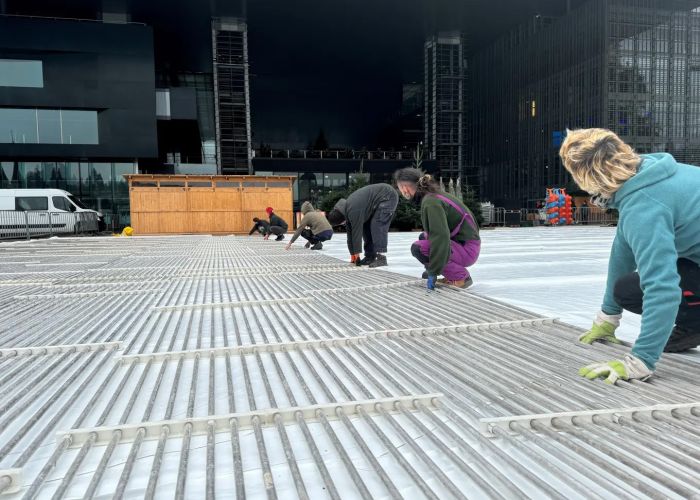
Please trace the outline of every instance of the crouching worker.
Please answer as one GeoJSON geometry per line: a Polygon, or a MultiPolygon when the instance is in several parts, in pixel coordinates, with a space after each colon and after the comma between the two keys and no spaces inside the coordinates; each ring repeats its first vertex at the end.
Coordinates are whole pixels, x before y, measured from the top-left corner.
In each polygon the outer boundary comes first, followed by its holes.
{"type": "Polygon", "coordinates": [[[434,289],[436,282],[460,288],[467,288],[473,283],[467,268],[476,262],[480,253],[480,241],[478,225],[472,213],[462,202],[442,191],[436,181],[430,176],[415,168],[405,168],[395,172],[395,180],[399,190],[405,198],[420,203],[422,224],[425,232],[420,235],[419,240],[412,244],[411,251],[414,257],[425,266],[426,270],[422,275],[427,281],[427,289],[434,289]],[[441,273],[445,278],[436,279],[441,273]]]}
{"type": "Polygon", "coordinates": [[[358,265],[367,265],[372,268],[388,265],[385,254],[387,250],[389,226],[394,216],[398,201],[398,194],[392,186],[384,183],[366,185],[352,193],[346,199],[339,200],[332,211],[326,216],[331,226],[337,226],[345,223],[347,228],[347,243],[351,258],[351,263],[358,265]],[[363,240],[365,257],[360,259],[363,240]]]}
{"type": "Polygon", "coordinates": [[[284,235],[288,229],[288,224],[282,218],[275,214],[272,207],[267,207],[266,212],[269,218],[269,227],[270,225],[269,233],[265,235],[266,241],[269,237],[269,234],[273,234],[277,236],[275,241],[280,241],[284,239],[284,235]]]}
{"type": "Polygon", "coordinates": [[[264,220],[254,217],[253,220],[254,224],[248,234],[250,236],[256,232],[260,233],[263,237],[267,237],[270,232],[270,225],[268,221],[264,220]]]}
{"type": "Polygon", "coordinates": [[[333,233],[332,227],[322,212],[315,210],[310,202],[307,201],[302,204],[301,209],[303,216],[297,229],[285,249],[288,251],[300,235],[307,240],[305,248],[311,247],[312,250],[321,250],[323,246],[322,242],[332,239],[333,233]]]}
{"type": "Polygon", "coordinates": [[[619,324],[623,308],[642,315],[640,333],[631,350],[623,359],[597,363],[582,368],[579,374],[590,379],[605,378],[605,382],[613,384],[618,380],[645,380],[652,376],[662,352],[677,352],[700,345],[700,195],[700,168],[678,163],[667,153],[639,155],[611,131],[603,129],[570,130],[559,152],[566,168],[580,187],[592,195],[592,204],[619,210],[619,221],[609,260],[606,290],[601,309],[590,330],[580,337],[580,341],[587,344],[599,341],[619,343],[614,334],[619,324]]]}

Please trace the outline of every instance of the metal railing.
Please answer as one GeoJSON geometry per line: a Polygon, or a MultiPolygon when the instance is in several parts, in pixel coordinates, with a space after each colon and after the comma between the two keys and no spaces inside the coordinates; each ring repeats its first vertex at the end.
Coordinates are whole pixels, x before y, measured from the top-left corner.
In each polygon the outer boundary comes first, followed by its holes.
{"type": "MultiPolygon", "coordinates": [[[[254,150],[255,154],[255,158],[298,159],[338,159],[393,160],[412,161],[414,158],[414,150],[390,151],[344,150],[306,150],[257,148],[254,150]]],[[[431,159],[429,156],[426,151],[426,159],[431,159]]]]}
{"type": "Polygon", "coordinates": [[[596,225],[617,224],[619,217],[617,212],[603,210],[596,207],[584,207],[580,208],[577,208],[573,215],[574,222],[577,224],[588,225],[596,225]]]}
{"type": "Polygon", "coordinates": [[[131,215],[129,210],[118,210],[120,211],[103,212],[105,225],[105,228],[113,232],[119,232],[125,227],[131,225],[131,215]]]}
{"type": "Polygon", "coordinates": [[[38,211],[22,211],[0,210],[0,239],[28,239],[40,237],[50,237],[56,235],[71,235],[91,233],[96,233],[99,229],[99,222],[96,212],[60,212],[38,211]]]}
{"type": "MultiPolygon", "coordinates": [[[[537,226],[546,225],[546,212],[542,209],[529,209],[525,208],[517,209],[506,209],[502,207],[482,206],[482,214],[484,218],[483,226],[537,226]]],[[[572,217],[574,225],[613,225],[618,223],[618,216],[616,212],[602,210],[596,207],[582,207],[575,210],[572,217]]]]}

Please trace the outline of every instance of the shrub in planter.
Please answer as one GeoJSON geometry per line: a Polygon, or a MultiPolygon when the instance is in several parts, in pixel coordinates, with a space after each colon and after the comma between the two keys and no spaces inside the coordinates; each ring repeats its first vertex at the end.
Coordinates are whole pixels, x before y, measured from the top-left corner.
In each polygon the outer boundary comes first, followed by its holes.
{"type": "Polygon", "coordinates": [[[420,212],[420,208],[415,204],[401,197],[400,197],[395,216],[390,227],[403,231],[411,231],[422,226],[420,212]]]}

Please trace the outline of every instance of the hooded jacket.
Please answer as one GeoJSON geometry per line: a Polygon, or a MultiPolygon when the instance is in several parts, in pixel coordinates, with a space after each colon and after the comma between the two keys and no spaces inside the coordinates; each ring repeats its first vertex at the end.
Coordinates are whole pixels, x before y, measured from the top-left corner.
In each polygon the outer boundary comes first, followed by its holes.
{"type": "Polygon", "coordinates": [[[332,230],[332,227],[322,212],[314,210],[314,209],[311,203],[307,201],[302,204],[301,209],[303,216],[296,231],[294,233],[290,241],[290,245],[296,241],[306,227],[310,228],[312,234],[316,235],[324,231],[332,230]]]}
{"type": "Polygon", "coordinates": [[[614,287],[619,278],[638,269],[643,295],[643,310],[640,333],[631,352],[653,370],[671,334],[682,295],[677,265],[678,258],[686,258],[700,265],[700,168],[677,163],[671,155],[666,153],[642,155],[642,161],[636,174],[625,182],[609,201],[609,207],[618,209],[620,214],[619,222],[610,257],[606,290],[602,310],[608,314],[619,314],[623,309],[614,301],[614,287]]]}
{"type": "Polygon", "coordinates": [[[371,219],[379,205],[383,202],[394,199],[398,200],[398,196],[397,192],[391,185],[383,183],[378,183],[365,186],[355,191],[349,195],[347,199],[340,199],[336,204],[334,208],[343,214],[347,222],[348,236],[348,247],[350,254],[359,254],[362,250],[362,243],[364,223],[371,219]]]}

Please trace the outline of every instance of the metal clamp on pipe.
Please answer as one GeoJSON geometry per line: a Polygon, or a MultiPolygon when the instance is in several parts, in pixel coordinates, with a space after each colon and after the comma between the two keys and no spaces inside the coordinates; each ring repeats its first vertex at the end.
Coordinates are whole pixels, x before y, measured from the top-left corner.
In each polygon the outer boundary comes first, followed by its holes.
{"type": "Polygon", "coordinates": [[[0,470],[0,495],[11,494],[19,492],[22,486],[22,480],[21,469],[17,468],[12,469],[0,470]]]}

